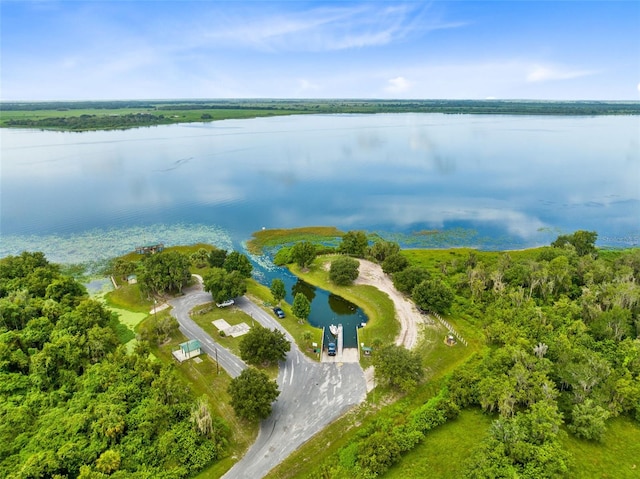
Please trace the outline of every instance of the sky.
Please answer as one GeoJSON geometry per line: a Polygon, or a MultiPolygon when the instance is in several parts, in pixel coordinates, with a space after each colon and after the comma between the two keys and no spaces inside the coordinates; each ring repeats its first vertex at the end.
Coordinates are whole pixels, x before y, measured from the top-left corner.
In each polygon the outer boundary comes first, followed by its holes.
{"type": "Polygon", "coordinates": [[[4,101],[143,99],[256,98],[496,99],[569,100],[640,100],[640,1],[436,1],[231,1],[0,1],[0,99],[4,101]]]}

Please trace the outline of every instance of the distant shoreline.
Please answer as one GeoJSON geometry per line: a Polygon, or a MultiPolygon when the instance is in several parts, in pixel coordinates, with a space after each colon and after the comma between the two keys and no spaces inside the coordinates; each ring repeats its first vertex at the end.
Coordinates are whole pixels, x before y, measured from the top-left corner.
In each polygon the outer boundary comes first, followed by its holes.
{"type": "Polygon", "coordinates": [[[426,113],[492,115],[569,116],[629,116],[640,115],[640,101],[544,101],[522,100],[369,100],[346,99],[336,100],[313,100],[240,99],[236,100],[147,100],[20,102],[0,102],[0,128],[21,128],[58,131],[76,131],[119,130],[142,127],[234,119],[247,119],[263,117],[308,114],[365,114],[388,113],[426,113]]]}

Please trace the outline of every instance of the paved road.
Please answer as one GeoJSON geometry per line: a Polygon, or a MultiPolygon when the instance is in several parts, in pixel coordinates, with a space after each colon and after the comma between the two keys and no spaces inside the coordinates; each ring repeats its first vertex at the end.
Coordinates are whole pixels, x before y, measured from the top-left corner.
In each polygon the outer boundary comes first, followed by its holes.
{"type": "Polygon", "coordinates": [[[202,349],[216,361],[216,355],[220,365],[233,378],[237,377],[248,366],[243,361],[228,350],[214,341],[208,333],[207,333],[190,318],[189,311],[199,305],[213,301],[211,294],[203,291],[201,285],[196,285],[184,290],[185,295],[168,302],[173,306],[171,313],[178,321],[180,330],[188,339],[196,339],[200,341],[202,349]]]}
{"type": "MultiPolygon", "coordinates": [[[[274,316],[244,297],[237,299],[236,305],[268,329],[279,328],[292,341],[291,350],[281,364],[277,381],[281,392],[273,407],[272,415],[262,422],[257,440],[238,463],[233,466],[223,477],[227,479],[260,479],[301,445],[353,406],[363,401],[366,395],[366,385],[363,371],[358,363],[316,363],[307,358],[298,348],[287,331],[282,328],[274,316]]],[[[173,307],[172,314],[179,322],[181,331],[190,339],[198,339],[207,353],[215,359],[216,347],[220,364],[232,377],[237,377],[246,366],[244,362],[219,345],[189,317],[189,311],[197,305],[212,301],[211,295],[202,291],[201,285],[185,290],[185,296],[170,301],[173,307]]]]}

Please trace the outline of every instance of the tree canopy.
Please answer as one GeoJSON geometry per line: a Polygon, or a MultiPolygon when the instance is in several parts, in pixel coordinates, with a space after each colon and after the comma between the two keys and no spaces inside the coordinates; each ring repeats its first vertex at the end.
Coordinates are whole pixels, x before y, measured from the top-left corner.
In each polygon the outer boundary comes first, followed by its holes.
{"type": "Polygon", "coordinates": [[[228,389],[231,399],[231,404],[237,416],[252,421],[263,419],[269,416],[272,410],[272,403],[276,400],[280,393],[276,382],[272,380],[263,372],[252,367],[248,367],[236,378],[232,379],[228,389]]]}
{"type": "Polygon", "coordinates": [[[246,279],[240,272],[236,271],[227,272],[224,268],[212,268],[203,278],[204,290],[211,293],[213,298],[216,303],[221,303],[227,300],[239,297],[245,294],[247,290],[246,279]]]}
{"type": "Polygon", "coordinates": [[[293,314],[301,321],[305,321],[308,317],[310,313],[311,303],[303,293],[296,293],[292,307],[293,314]]]}
{"type": "Polygon", "coordinates": [[[304,268],[308,268],[316,257],[316,246],[310,242],[306,241],[298,242],[292,247],[290,253],[290,259],[296,263],[299,267],[304,268]]]}
{"type": "Polygon", "coordinates": [[[345,233],[338,248],[338,252],[352,256],[363,258],[368,250],[368,239],[364,231],[350,231],[345,233]]]}
{"type": "Polygon", "coordinates": [[[250,278],[253,266],[247,256],[239,252],[233,251],[227,255],[223,266],[226,271],[230,273],[236,270],[243,278],[250,278]]]}
{"type": "Polygon", "coordinates": [[[244,336],[240,342],[240,352],[241,358],[251,365],[268,365],[286,359],[286,354],[291,348],[290,343],[282,332],[276,329],[270,330],[258,324],[251,328],[249,332],[244,336]]]}
{"type": "Polygon", "coordinates": [[[341,286],[347,286],[353,283],[358,278],[359,272],[359,264],[358,260],[348,257],[339,257],[331,262],[330,266],[329,275],[330,280],[335,284],[341,286]]]}
{"type": "Polygon", "coordinates": [[[185,255],[176,251],[166,251],[164,252],[148,255],[143,259],[138,277],[138,283],[142,291],[152,294],[181,293],[183,288],[191,278],[191,274],[189,270],[190,264],[189,258],[185,255]]]}
{"type": "Polygon", "coordinates": [[[401,346],[391,344],[378,349],[374,351],[373,360],[376,380],[381,384],[386,384],[392,387],[396,387],[403,391],[409,391],[417,386],[424,376],[424,371],[420,354],[414,351],[410,351],[401,346]]]}
{"type": "Polygon", "coordinates": [[[286,291],[284,282],[278,278],[274,278],[271,283],[270,287],[270,291],[272,296],[275,303],[278,303],[284,299],[286,295],[286,291]]]}

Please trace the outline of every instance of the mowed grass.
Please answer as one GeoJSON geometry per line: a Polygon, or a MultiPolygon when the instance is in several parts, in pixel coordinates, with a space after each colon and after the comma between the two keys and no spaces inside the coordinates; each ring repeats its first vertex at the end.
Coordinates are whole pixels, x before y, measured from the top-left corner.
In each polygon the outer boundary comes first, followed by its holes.
{"type": "Polygon", "coordinates": [[[607,430],[601,442],[595,442],[583,440],[570,435],[563,440],[563,446],[572,454],[573,459],[568,476],[575,479],[590,479],[594,478],[611,479],[635,479],[640,478],[640,424],[626,417],[618,417],[607,422],[607,430]]]}
{"type": "Polygon", "coordinates": [[[492,420],[491,416],[483,413],[478,409],[462,410],[457,418],[429,432],[423,441],[418,446],[408,453],[382,477],[389,479],[421,479],[425,478],[444,479],[457,479],[463,476],[466,461],[473,449],[480,443],[487,432],[492,420]]]}

